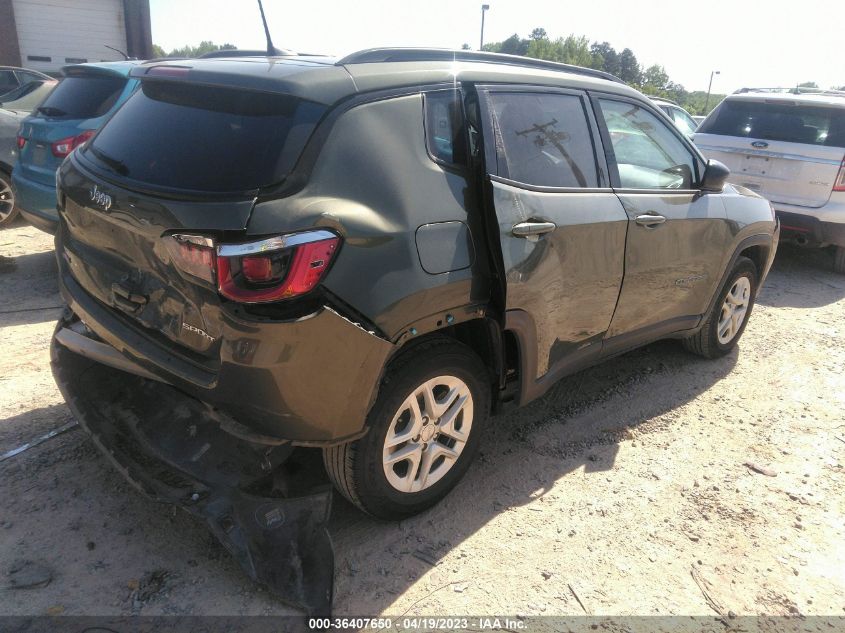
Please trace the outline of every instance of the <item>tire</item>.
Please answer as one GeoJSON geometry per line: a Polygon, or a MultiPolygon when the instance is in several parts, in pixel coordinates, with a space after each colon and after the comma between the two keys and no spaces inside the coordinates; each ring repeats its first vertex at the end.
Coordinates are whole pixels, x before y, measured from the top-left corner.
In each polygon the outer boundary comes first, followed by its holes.
{"type": "Polygon", "coordinates": [[[15,204],[15,199],[14,194],[11,188],[11,179],[10,174],[3,169],[0,169],[0,227],[5,227],[11,225],[14,221],[18,214],[18,210],[15,204]]]}
{"type": "MultiPolygon", "coordinates": [[[[691,352],[709,359],[713,359],[726,355],[736,346],[744,331],[752,312],[758,283],[758,275],[756,267],[750,259],[740,256],[737,260],[725,284],[720,290],[715,303],[705,322],[696,334],[683,340],[684,347],[691,352]],[[740,322],[735,320],[728,326],[732,332],[724,331],[720,338],[720,323],[725,323],[726,312],[736,303],[726,301],[730,292],[733,297],[738,297],[737,291],[746,291],[742,294],[746,301],[740,322]]],[[[738,305],[734,310],[740,310],[738,305]]]]}
{"type": "Polygon", "coordinates": [[[476,453],[490,411],[491,395],[490,373],[475,353],[465,345],[444,337],[418,344],[403,352],[391,362],[382,382],[377,399],[367,419],[368,434],[356,441],[323,449],[323,457],[326,470],[338,491],[362,510],[378,518],[396,520],[416,514],[434,505],[449,493],[465,473],[476,453]],[[417,403],[419,415],[413,416],[412,401],[417,403]],[[427,397],[434,398],[434,408],[425,402],[427,397]],[[453,394],[451,406],[440,409],[453,394]],[[397,445],[387,448],[388,437],[397,445]],[[397,455],[410,455],[407,459],[395,459],[397,455]],[[390,457],[397,460],[385,466],[390,457]],[[448,425],[449,419],[453,420],[454,429],[448,425]]]}
{"type": "Polygon", "coordinates": [[[845,274],[845,247],[841,246],[836,246],[834,252],[833,268],[834,272],[841,274],[845,274]]]}

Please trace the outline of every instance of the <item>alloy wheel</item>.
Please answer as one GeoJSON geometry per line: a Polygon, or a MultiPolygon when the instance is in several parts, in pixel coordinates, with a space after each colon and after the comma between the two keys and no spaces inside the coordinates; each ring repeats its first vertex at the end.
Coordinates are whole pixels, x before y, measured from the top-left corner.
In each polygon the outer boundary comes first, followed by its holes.
{"type": "Polygon", "coordinates": [[[15,206],[15,197],[10,184],[4,175],[0,174],[0,225],[13,214],[15,206]]]}
{"type": "Polygon", "coordinates": [[[388,429],[383,446],[383,467],[385,476],[392,487],[403,493],[413,493],[422,491],[434,485],[456,464],[469,438],[473,419],[473,399],[470,389],[464,381],[454,376],[440,376],[426,381],[414,390],[406,399],[395,414],[388,429]]]}
{"type": "Polygon", "coordinates": [[[720,343],[726,345],[735,337],[741,328],[747,314],[751,296],[751,283],[747,277],[743,276],[738,278],[727,294],[723,304],[717,329],[717,336],[720,343]]]}

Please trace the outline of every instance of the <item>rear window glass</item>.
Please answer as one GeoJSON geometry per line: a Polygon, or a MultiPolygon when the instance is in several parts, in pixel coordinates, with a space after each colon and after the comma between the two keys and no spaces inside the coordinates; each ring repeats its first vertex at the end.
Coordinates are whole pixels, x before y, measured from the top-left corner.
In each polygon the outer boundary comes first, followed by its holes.
{"type": "Polygon", "coordinates": [[[64,77],[40,107],[39,111],[52,118],[82,119],[97,118],[109,112],[126,85],[126,79],[121,77],[100,75],[85,75],[64,77]]]}
{"type": "Polygon", "coordinates": [[[730,100],[722,101],[717,109],[707,119],[697,131],[704,133],[778,141],[840,147],[845,147],[845,108],[841,108],[760,101],[730,100]]]}
{"type": "Polygon", "coordinates": [[[325,106],[286,95],[178,83],[147,81],[115,114],[86,148],[85,155],[121,176],[150,185],[186,190],[213,192],[240,192],[279,182],[291,171],[313,129],[325,110],[325,106]]]}
{"type": "Polygon", "coordinates": [[[426,139],[429,152],[434,159],[450,164],[465,165],[467,161],[460,91],[440,91],[425,94],[425,115],[426,139]]]}

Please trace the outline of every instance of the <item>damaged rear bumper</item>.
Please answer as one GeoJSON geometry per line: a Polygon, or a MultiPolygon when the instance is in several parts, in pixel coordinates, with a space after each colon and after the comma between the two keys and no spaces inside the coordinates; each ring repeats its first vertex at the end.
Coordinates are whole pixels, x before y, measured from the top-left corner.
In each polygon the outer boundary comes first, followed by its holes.
{"type": "Polygon", "coordinates": [[[327,526],[331,505],[331,489],[319,468],[302,467],[289,442],[271,446],[236,438],[222,428],[218,411],[168,384],[113,368],[80,354],[63,344],[75,339],[67,331],[83,336],[78,330],[68,330],[61,320],[51,346],[51,363],[56,382],[76,418],[99,447],[134,486],[159,501],[177,504],[206,521],[215,535],[252,578],[264,584],[284,601],[305,611],[310,616],[329,615],[333,594],[334,555],[327,526]]]}

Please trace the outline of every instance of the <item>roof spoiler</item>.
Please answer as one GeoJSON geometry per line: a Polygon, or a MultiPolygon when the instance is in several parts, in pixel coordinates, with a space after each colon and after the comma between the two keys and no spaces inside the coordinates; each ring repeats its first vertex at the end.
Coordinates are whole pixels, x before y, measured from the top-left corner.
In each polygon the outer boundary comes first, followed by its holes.
{"type": "Polygon", "coordinates": [[[503,64],[528,68],[557,71],[583,75],[607,80],[619,83],[624,83],[621,79],[607,72],[568,64],[507,54],[476,51],[429,48],[373,48],[359,51],[346,56],[335,64],[341,66],[368,63],[437,61],[459,61],[503,64]]]}

